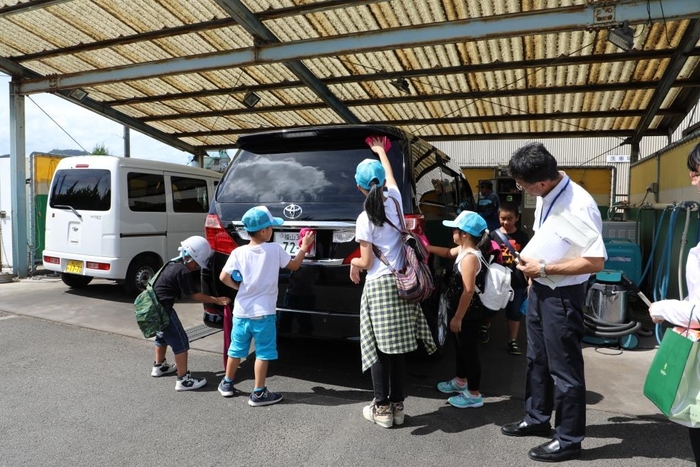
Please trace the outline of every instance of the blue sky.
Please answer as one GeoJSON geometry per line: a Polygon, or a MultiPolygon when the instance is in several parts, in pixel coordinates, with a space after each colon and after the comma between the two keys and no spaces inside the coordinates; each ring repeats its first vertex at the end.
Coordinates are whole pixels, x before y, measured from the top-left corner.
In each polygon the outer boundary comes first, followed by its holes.
{"type": "MultiPolygon", "coordinates": [[[[83,148],[89,152],[97,145],[104,145],[112,155],[124,156],[123,126],[51,94],[37,94],[25,97],[25,122],[26,154],[36,151],[41,152],[48,152],[54,149],[79,149],[83,148]]],[[[131,129],[131,157],[150,159],[186,164],[193,158],[190,154],[168,146],[131,129]]],[[[0,155],[10,153],[9,90],[10,76],[0,73],[0,155]]]]}

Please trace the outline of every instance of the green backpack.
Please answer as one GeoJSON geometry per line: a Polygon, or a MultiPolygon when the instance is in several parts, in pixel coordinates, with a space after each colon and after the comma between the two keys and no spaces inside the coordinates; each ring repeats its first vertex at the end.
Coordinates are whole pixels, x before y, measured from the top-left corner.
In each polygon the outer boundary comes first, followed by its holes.
{"type": "Polygon", "coordinates": [[[164,307],[159,301],[153,286],[161,273],[170,262],[166,262],[148,282],[145,290],[140,293],[134,302],[136,322],[145,338],[151,338],[164,329],[169,325],[169,315],[164,307]]]}

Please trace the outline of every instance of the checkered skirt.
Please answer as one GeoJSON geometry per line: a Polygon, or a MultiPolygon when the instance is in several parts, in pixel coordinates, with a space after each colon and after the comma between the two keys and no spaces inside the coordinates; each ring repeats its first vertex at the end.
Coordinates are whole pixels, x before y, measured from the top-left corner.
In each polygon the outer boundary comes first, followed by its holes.
{"type": "Polygon", "coordinates": [[[419,304],[407,302],[399,296],[395,279],[392,273],[365,282],[361,299],[360,314],[360,327],[362,372],[366,371],[378,360],[377,349],[386,354],[398,354],[411,352],[417,348],[417,341],[421,339],[428,353],[436,352],[436,346],[424,315],[419,304]]]}

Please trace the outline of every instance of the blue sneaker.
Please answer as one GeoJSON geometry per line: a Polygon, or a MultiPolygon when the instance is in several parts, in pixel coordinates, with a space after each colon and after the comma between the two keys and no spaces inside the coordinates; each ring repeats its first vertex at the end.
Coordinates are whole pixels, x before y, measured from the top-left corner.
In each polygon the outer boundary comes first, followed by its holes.
{"type": "Polygon", "coordinates": [[[226,397],[230,397],[235,396],[240,394],[240,391],[234,387],[233,381],[227,383],[223,377],[218,387],[218,391],[220,392],[222,396],[226,397]]]}
{"type": "Polygon", "coordinates": [[[254,407],[257,406],[263,406],[275,404],[282,401],[283,397],[281,394],[271,392],[265,387],[262,392],[256,394],[255,392],[251,393],[248,402],[249,405],[254,407]]]}
{"type": "Polygon", "coordinates": [[[438,383],[437,387],[440,392],[447,394],[455,393],[459,393],[466,390],[466,383],[464,386],[460,386],[456,378],[454,378],[448,381],[438,383]]]}
{"type": "Polygon", "coordinates": [[[449,398],[448,403],[457,408],[476,408],[484,406],[482,395],[480,394],[477,396],[472,395],[468,390],[464,390],[458,394],[449,398]]]}

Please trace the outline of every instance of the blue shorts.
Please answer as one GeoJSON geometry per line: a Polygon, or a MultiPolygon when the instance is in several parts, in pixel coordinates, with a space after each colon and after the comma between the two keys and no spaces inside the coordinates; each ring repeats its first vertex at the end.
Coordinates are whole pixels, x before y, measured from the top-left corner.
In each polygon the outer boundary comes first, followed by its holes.
{"type": "Polygon", "coordinates": [[[276,345],[276,315],[272,314],[258,318],[247,318],[233,317],[233,325],[231,333],[231,343],[227,355],[233,358],[244,358],[248,356],[251,342],[251,340],[255,339],[255,348],[256,358],[260,360],[276,360],[278,356],[276,345]]]}
{"type": "MultiPolygon", "coordinates": [[[[514,290],[513,300],[508,303],[505,308],[505,314],[507,319],[511,321],[520,321],[523,316],[520,311],[521,306],[525,299],[527,290],[526,288],[519,288],[514,290]]],[[[490,317],[494,317],[497,312],[484,308],[486,312],[488,312],[490,317]]]]}
{"type": "Polygon", "coordinates": [[[189,339],[179,319],[177,314],[173,308],[169,308],[169,324],[162,332],[157,334],[155,340],[155,345],[158,347],[170,346],[175,355],[185,352],[189,350],[189,339]]]}

